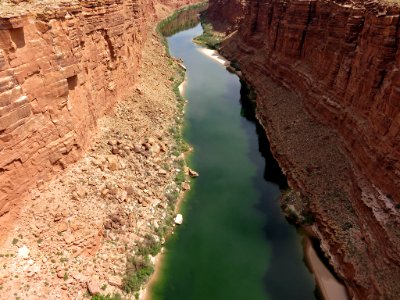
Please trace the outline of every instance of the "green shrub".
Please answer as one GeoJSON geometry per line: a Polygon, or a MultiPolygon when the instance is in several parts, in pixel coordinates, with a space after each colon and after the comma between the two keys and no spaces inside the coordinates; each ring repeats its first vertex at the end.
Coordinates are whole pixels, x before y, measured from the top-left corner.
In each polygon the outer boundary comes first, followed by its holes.
{"type": "Polygon", "coordinates": [[[108,295],[103,295],[99,294],[93,295],[91,299],[94,300],[122,300],[121,294],[117,293],[113,295],[107,294],[108,295]]]}
{"type": "Polygon", "coordinates": [[[174,207],[176,203],[176,201],[179,196],[179,192],[175,190],[172,191],[166,194],[167,200],[168,198],[168,202],[170,206],[170,207],[174,207]]]}
{"type": "Polygon", "coordinates": [[[183,170],[180,170],[177,174],[175,178],[175,181],[178,186],[181,186],[184,181],[186,180],[186,176],[183,170]]]}
{"type": "Polygon", "coordinates": [[[154,256],[160,251],[161,247],[161,243],[155,240],[155,238],[149,234],[146,234],[144,242],[139,247],[137,251],[137,254],[143,256],[148,256],[149,254],[153,256],[154,256]]]}
{"type": "Polygon", "coordinates": [[[214,33],[212,25],[208,23],[202,22],[203,32],[203,34],[195,38],[194,41],[199,44],[211,49],[218,49],[220,46],[222,39],[222,38],[218,36],[214,33]]]}
{"type": "Polygon", "coordinates": [[[174,13],[165,19],[158,23],[157,27],[156,28],[157,33],[162,37],[162,41],[166,48],[168,56],[170,55],[168,46],[167,41],[163,33],[163,28],[170,23],[176,19],[183,11],[194,10],[199,9],[204,7],[204,8],[208,5],[208,1],[197,4],[188,6],[187,6],[174,12],[174,13]]]}
{"type": "Polygon", "coordinates": [[[153,273],[154,269],[148,257],[144,257],[130,256],[127,263],[127,268],[124,280],[123,281],[123,287],[122,287],[125,292],[131,293],[139,290],[142,284],[147,281],[151,274],[153,273]]]}

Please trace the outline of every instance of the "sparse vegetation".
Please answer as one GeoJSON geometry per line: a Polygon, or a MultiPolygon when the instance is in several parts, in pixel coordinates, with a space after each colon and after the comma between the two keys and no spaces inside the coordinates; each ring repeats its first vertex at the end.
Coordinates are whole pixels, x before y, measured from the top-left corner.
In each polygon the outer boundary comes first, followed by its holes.
{"type": "MultiPolygon", "coordinates": [[[[186,175],[184,171],[185,161],[179,156],[183,153],[189,150],[189,147],[183,138],[182,129],[184,120],[183,116],[184,112],[185,100],[181,94],[179,88],[185,77],[185,72],[183,68],[177,64],[171,59],[169,62],[170,66],[175,64],[175,76],[168,79],[172,82],[172,89],[175,94],[177,101],[177,116],[175,120],[175,124],[169,130],[171,135],[175,141],[175,145],[171,149],[171,154],[176,157],[173,166],[167,166],[163,168],[166,170],[180,169],[175,176],[174,183],[168,188],[165,194],[168,200],[168,204],[167,215],[163,223],[153,230],[159,237],[148,234],[144,235],[144,240],[138,247],[135,254],[128,256],[126,269],[123,281],[122,289],[127,293],[136,293],[148,279],[154,271],[154,267],[149,258],[150,255],[155,256],[161,250],[161,239],[167,235],[173,223],[173,217],[175,205],[179,195],[179,188],[186,179],[186,175]]],[[[172,15],[158,24],[157,31],[160,35],[164,26],[175,19],[181,12],[199,8],[206,7],[207,3],[196,4],[177,11],[172,15]]],[[[121,299],[114,296],[96,295],[92,297],[92,300],[112,300],[121,299]]],[[[168,46],[165,38],[163,40],[168,54],[168,46]]]]}
{"type": "Polygon", "coordinates": [[[222,41],[222,37],[217,35],[214,31],[212,25],[208,23],[202,22],[203,32],[203,34],[195,38],[194,41],[199,44],[211,49],[217,49],[219,48],[222,41]]]}
{"type": "Polygon", "coordinates": [[[137,251],[137,254],[142,256],[146,256],[150,255],[154,256],[159,252],[161,248],[161,244],[155,238],[149,234],[146,234],[144,238],[144,242],[140,245],[137,251]]]}
{"type": "MultiPolygon", "coordinates": [[[[231,67],[238,71],[242,69],[241,68],[238,60],[234,59],[230,62],[231,67]]],[[[253,92],[254,94],[254,90],[250,90],[253,92]]]]}
{"type": "Polygon", "coordinates": [[[349,222],[347,222],[345,223],[341,226],[343,231],[348,231],[349,229],[353,228],[353,225],[349,222]]]}
{"type": "Polygon", "coordinates": [[[177,174],[175,178],[175,181],[178,186],[181,186],[184,181],[186,180],[186,176],[183,170],[180,169],[177,174]]]}
{"type": "Polygon", "coordinates": [[[170,191],[166,192],[166,196],[169,202],[170,207],[173,207],[175,205],[176,201],[179,196],[179,192],[175,190],[170,191]]]}
{"type": "Polygon", "coordinates": [[[131,293],[139,290],[142,284],[147,281],[147,280],[153,272],[154,270],[153,266],[148,257],[138,256],[129,256],[127,263],[127,268],[123,282],[123,290],[128,293],[131,293]]]}
{"type": "Polygon", "coordinates": [[[182,12],[192,10],[206,9],[206,8],[208,4],[208,1],[207,1],[193,5],[187,6],[176,11],[171,15],[157,24],[156,30],[162,39],[163,43],[165,46],[167,50],[169,56],[169,52],[167,42],[163,33],[163,30],[167,24],[169,24],[173,21],[177,19],[177,18],[182,12]]]}
{"type": "Polygon", "coordinates": [[[291,189],[287,189],[281,192],[281,207],[285,214],[285,215],[289,222],[299,225],[305,225],[309,226],[314,224],[315,220],[314,214],[308,208],[309,202],[309,198],[305,196],[298,195],[291,189]],[[299,211],[295,211],[295,203],[300,201],[305,208],[303,208],[299,211]]]}
{"type": "Polygon", "coordinates": [[[90,298],[93,300],[121,300],[122,298],[120,294],[117,293],[113,295],[108,294],[106,295],[96,294],[98,295],[94,295],[90,298]]]}
{"type": "Polygon", "coordinates": [[[315,218],[313,213],[309,211],[304,211],[302,214],[303,219],[302,222],[303,225],[313,225],[315,221],[315,218]]]}

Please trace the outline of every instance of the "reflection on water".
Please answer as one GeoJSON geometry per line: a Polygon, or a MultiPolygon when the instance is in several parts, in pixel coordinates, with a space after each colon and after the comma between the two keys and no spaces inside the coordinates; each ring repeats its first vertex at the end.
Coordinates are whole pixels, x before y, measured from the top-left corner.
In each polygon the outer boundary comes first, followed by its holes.
{"type": "Polygon", "coordinates": [[[172,21],[167,23],[163,27],[160,31],[165,37],[169,37],[181,31],[182,31],[193,28],[197,25],[198,25],[200,21],[199,12],[204,11],[205,7],[200,7],[202,8],[197,8],[189,10],[185,10],[179,13],[178,14],[172,21]]]}

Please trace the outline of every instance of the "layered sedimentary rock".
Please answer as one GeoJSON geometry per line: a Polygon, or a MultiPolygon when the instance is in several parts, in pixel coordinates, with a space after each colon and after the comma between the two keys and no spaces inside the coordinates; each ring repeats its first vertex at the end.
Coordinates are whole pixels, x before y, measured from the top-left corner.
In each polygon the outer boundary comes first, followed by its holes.
{"type": "MultiPolygon", "coordinates": [[[[238,60],[244,76],[257,90],[258,116],[269,134],[274,152],[289,179],[290,185],[303,194],[304,205],[314,215],[316,232],[322,241],[322,247],[339,276],[344,279],[351,295],[358,299],[398,299],[400,288],[398,281],[400,277],[400,192],[400,89],[399,18],[400,8],[395,4],[353,1],[315,1],[253,0],[243,4],[244,18],[227,19],[225,26],[240,28],[223,44],[222,51],[229,58],[238,60]]],[[[210,2],[210,20],[219,15],[236,14],[237,9],[229,11],[235,4],[226,5],[220,0],[210,2]]]]}
{"type": "Polygon", "coordinates": [[[88,146],[98,118],[112,108],[116,101],[131,91],[140,73],[139,67],[143,42],[147,35],[147,23],[155,20],[155,7],[158,3],[175,7],[189,3],[189,0],[176,1],[112,0],[82,0],[73,2],[33,2],[20,4],[7,10],[6,6],[2,6],[0,21],[0,228],[2,232],[9,218],[13,218],[15,209],[25,193],[34,185],[39,185],[56,171],[65,168],[68,164],[77,160],[88,146]]]}
{"type": "Polygon", "coordinates": [[[226,0],[218,0],[214,1],[209,1],[209,8],[207,16],[212,20],[213,25],[216,30],[223,31],[229,33],[237,29],[237,25],[241,22],[244,16],[245,1],[241,0],[234,1],[226,0]]]}

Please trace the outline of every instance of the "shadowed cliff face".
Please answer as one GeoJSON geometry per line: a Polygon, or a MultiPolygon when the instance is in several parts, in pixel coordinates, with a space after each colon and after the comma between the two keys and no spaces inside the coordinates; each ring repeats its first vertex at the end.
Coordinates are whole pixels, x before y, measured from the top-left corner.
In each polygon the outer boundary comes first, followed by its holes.
{"type": "Polygon", "coordinates": [[[211,1],[208,16],[222,28],[239,28],[223,45],[221,51],[230,58],[238,60],[244,76],[257,90],[257,115],[269,135],[273,152],[287,174],[290,185],[303,194],[302,203],[303,209],[314,214],[316,232],[322,240],[322,247],[340,277],[344,278],[351,294],[358,299],[396,299],[400,293],[400,255],[399,211],[400,203],[400,138],[400,78],[398,69],[400,64],[399,45],[399,18],[400,8],[392,4],[336,2],[332,1],[268,1],[254,0],[242,5],[239,0],[226,6],[221,0],[211,1]],[[218,15],[237,14],[238,8],[232,8],[240,5],[244,18],[227,18],[222,26],[218,15]]]}
{"type": "Polygon", "coordinates": [[[209,2],[209,8],[207,16],[213,23],[214,29],[220,31],[224,31],[228,33],[232,32],[237,29],[238,24],[241,22],[244,16],[245,8],[245,2],[241,0],[234,1],[226,0],[217,0],[209,2]]]}
{"type": "Polygon", "coordinates": [[[87,1],[82,0],[66,4],[53,1],[52,5],[35,7],[35,2],[18,6],[7,15],[4,10],[0,19],[0,208],[0,228],[2,232],[14,216],[20,199],[33,185],[39,185],[56,171],[63,169],[69,164],[77,160],[88,146],[92,135],[96,127],[96,120],[112,108],[116,101],[129,94],[137,81],[140,71],[141,53],[144,40],[148,37],[147,25],[156,20],[155,6],[160,4],[175,7],[190,4],[190,0],[165,1],[120,0],[116,1],[87,1]]]}

